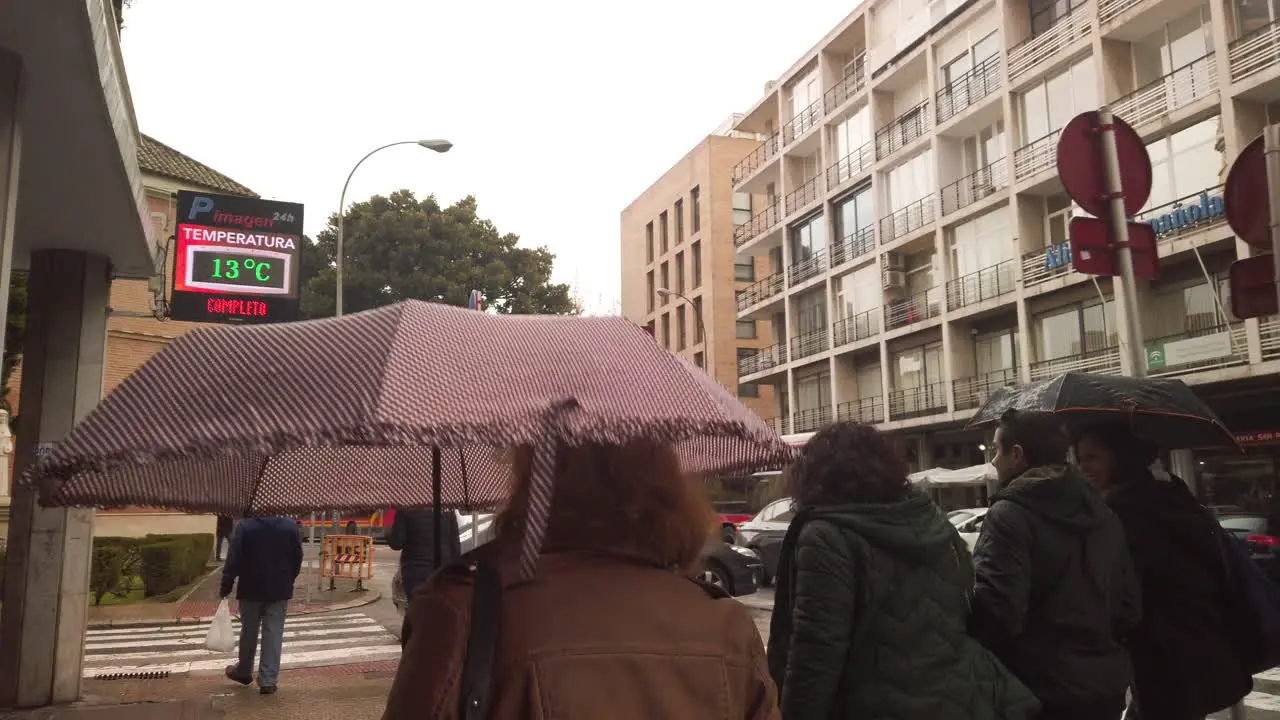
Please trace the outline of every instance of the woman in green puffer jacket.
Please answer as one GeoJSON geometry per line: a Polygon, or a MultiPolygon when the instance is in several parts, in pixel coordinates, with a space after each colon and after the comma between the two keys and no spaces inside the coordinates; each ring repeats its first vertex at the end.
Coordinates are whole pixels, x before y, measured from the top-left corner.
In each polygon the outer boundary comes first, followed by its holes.
{"type": "Polygon", "coordinates": [[[788,530],[781,554],[768,649],[769,668],[779,691],[783,720],[1032,720],[1040,710],[1038,701],[995,657],[967,635],[968,602],[974,576],[969,551],[950,522],[928,497],[912,492],[905,465],[885,437],[868,424],[838,423],[815,433],[788,474],[786,484],[799,509],[788,530]]]}

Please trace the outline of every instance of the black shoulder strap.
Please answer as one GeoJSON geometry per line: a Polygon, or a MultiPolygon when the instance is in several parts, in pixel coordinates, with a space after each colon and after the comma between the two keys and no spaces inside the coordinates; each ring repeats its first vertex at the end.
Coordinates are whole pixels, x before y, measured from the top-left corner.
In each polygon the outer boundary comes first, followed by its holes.
{"type": "Polygon", "coordinates": [[[498,569],[490,562],[482,562],[477,566],[473,597],[468,644],[463,671],[460,716],[463,720],[485,720],[488,712],[500,617],[502,586],[498,569]]]}

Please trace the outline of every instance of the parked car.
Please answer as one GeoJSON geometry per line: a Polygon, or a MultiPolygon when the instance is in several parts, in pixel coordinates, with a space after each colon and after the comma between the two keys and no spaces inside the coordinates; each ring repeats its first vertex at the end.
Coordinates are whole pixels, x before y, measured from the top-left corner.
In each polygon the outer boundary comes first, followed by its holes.
{"type": "Polygon", "coordinates": [[[1240,511],[1220,512],[1217,518],[1221,526],[1244,544],[1253,560],[1272,581],[1280,582],[1280,533],[1266,514],[1240,511]]]}
{"type": "MultiPolygon", "coordinates": [[[[711,542],[704,548],[702,556],[704,562],[701,579],[724,590],[734,597],[752,594],[756,591],[758,580],[762,572],[762,561],[752,550],[716,540],[711,542]]],[[[401,571],[397,570],[392,581],[392,600],[399,613],[405,612],[406,598],[401,571]]],[[[482,521],[480,525],[481,545],[492,539],[492,532],[482,521]],[[484,537],[488,528],[488,537],[484,537]]],[[[467,545],[468,530],[463,529],[462,534],[464,556],[474,548],[467,545]]],[[[489,516],[490,524],[493,516],[489,516]]],[[[460,519],[469,517],[464,515],[460,519]]]]}
{"type": "Polygon", "coordinates": [[[982,523],[989,508],[981,507],[956,510],[948,513],[948,518],[965,541],[971,552],[974,548],[980,532],[982,523]]]}
{"type": "Polygon", "coordinates": [[[754,552],[762,564],[762,570],[758,583],[763,586],[771,585],[776,575],[783,541],[791,521],[796,511],[794,501],[788,497],[770,503],[748,521],[740,524],[735,537],[735,545],[747,548],[754,552]]]}

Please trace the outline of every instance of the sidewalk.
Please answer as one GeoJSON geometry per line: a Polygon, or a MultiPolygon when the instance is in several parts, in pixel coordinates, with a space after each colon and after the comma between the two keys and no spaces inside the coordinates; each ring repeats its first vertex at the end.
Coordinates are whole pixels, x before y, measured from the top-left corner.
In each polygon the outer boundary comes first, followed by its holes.
{"type": "Polygon", "coordinates": [[[380,720],[398,661],[282,671],[278,695],[260,696],[255,686],[243,687],[219,677],[204,676],[152,681],[113,681],[85,680],[84,699],[75,705],[26,711],[0,711],[0,720],[223,720],[380,720]]]}
{"type": "MultiPolygon", "coordinates": [[[[221,566],[213,568],[205,578],[199,581],[186,596],[177,602],[165,603],[138,603],[114,606],[89,606],[88,626],[92,628],[123,627],[137,625],[194,623],[213,616],[220,602],[219,593],[221,566]]],[[[323,590],[317,590],[314,578],[305,567],[294,584],[294,600],[290,601],[288,615],[295,616],[351,609],[374,603],[381,598],[381,593],[371,589],[355,592],[355,580],[337,579],[335,591],[328,590],[328,580],[322,582],[323,590]]],[[[238,611],[234,597],[230,603],[233,614],[238,611]]]]}

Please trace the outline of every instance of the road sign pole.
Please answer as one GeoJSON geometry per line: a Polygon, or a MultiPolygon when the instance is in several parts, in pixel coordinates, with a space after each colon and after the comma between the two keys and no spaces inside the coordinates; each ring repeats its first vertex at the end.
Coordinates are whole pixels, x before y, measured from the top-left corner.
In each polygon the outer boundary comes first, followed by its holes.
{"type": "Polygon", "coordinates": [[[1272,246],[1274,273],[1276,283],[1277,301],[1280,305],[1280,124],[1272,124],[1264,128],[1264,150],[1270,207],[1270,227],[1272,246]]]}
{"type": "Polygon", "coordinates": [[[1129,244],[1128,228],[1121,179],[1121,174],[1112,113],[1108,107],[1104,106],[1099,109],[1099,128],[1106,190],[1109,200],[1109,218],[1116,250],[1116,260],[1120,274],[1126,321],[1121,336],[1122,351],[1128,353],[1134,377],[1145,377],[1147,373],[1141,318],[1132,254],[1129,244]]]}

